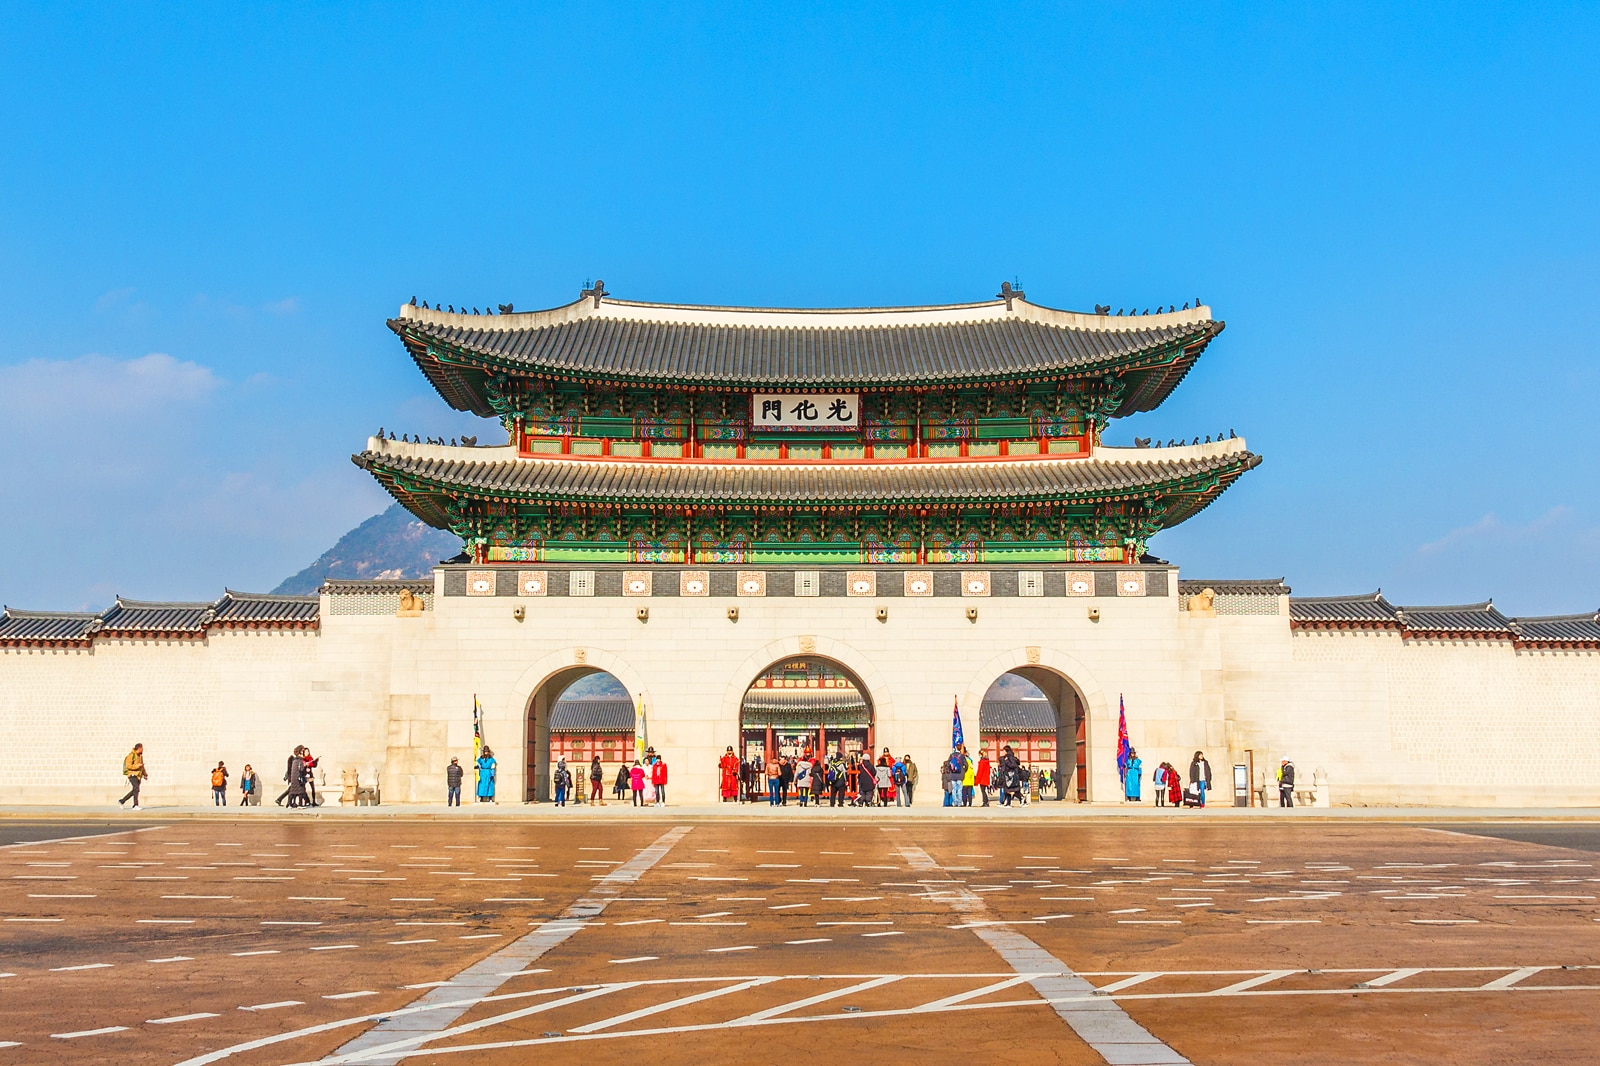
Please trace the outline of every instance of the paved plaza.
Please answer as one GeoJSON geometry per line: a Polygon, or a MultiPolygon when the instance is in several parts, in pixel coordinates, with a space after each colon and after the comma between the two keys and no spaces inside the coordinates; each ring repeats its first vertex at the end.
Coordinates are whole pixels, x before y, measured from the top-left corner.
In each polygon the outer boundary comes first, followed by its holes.
{"type": "Polygon", "coordinates": [[[1487,822],[1226,816],[1224,811],[1110,818],[892,817],[885,812],[739,811],[734,817],[667,810],[632,817],[291,815],[254,811],[217,817],[0,819],[0,1064],[68,1061],[140,1063],[512,1063],[558,1054],[562,1061],[756,1062],[865,1053],[874,1061],[1092,1063],[1586,1062],[1600,1013],[1600,824],[1578,822],[1487,822]]]}

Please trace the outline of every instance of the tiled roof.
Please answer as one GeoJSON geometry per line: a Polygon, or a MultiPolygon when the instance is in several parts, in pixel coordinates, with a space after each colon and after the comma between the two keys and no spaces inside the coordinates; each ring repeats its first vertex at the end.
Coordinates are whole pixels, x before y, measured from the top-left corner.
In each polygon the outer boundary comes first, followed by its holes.
{"type": "Polygon", "coordinates": [[[980,706],[979,727],[980,733],[1018,733],[1055,732],[1057,728],[1057,719],[1051,703],[1047,699],[1019,700],[993,700],[985,699],[980,706]]]}
{"type": "Polygon", "coordinates": [[[99,615],[93,613],[69,612],[28,611],[6,607],[0,615],[0,645],[21,643],[34,644],[88,644],[100,623],[99,615]]]}
{"type": "Polygon", "coordinates": [[[1600,612],[1584,614],[1542,617],[1516,618],[1511,620],[1523,642],[1531,644],[1546,644],[1600,646],[1600,612]]]}
{"type": "Polygon", "coordinates": [[[871,718],[870,708],[858,689],[752,689],[746,692],[742,702],[742,716],[746,724],[759,725],[769,721],[775,724],[867,724],[871,718]]]}
{"type": "Polygon", "coordinates": [[[1510,620],[1495,608],[1490,600],[1478,604],[1447,606],[1430,606],[1396,607],[1396,613],[1408,633],[1441,633],[1495,635],[1512,636],[1510,620]]]}
{"type": "Polygon", "coordinates": [[[1399,624],[1392,604],[1385,600],[1380,590],[1367,595],[1320,597],[1290,597],[1290,615],[1292,623],[1298,625],[1337,628],[1398,628],[1399,624]]]}
{"type": "Polygon", "coordinates": [[[396,593],[404,589],[418,594],[431,593],[435,590],[432,578],[421,579],[375,580],[337,579],[326,579],[321,587],[321,593],[333,595],[350,595],[396,593]]]}
{"type": "Polygon", "coordinates": [[[1165,521],[1174,525],[1202,508],[1261,460],[1237,440],[1175,449],[1104,449],[1089,458],[813,464],[625,460],[543,457],[518,459],[511,449],[495,449],[495,458],[476,455],[488,449],[399,446],[375,438],[352,460],[382,481],[395,497],[430,524],[445,525],[442,498],[452,496],[556,502],[590,502],[671,505],[693,502],[727,506],[785,506],[797,500],[901,506],[931,502],[1046,501],[1094,501],[1142,497],[1167,486],[1184,486],[1184,493],[1170,499],[1165,521]]]}
{"type": "Polygon", "coordinates": [[[574,379],[740,388],[855,388],[1003,380],[1040,376],[1086,376],[1129,367],[1141,372],[1117,414],[1153,409],[1179,383],[1207,343],[1225,327],[1206,308],[1149,316],[1116,317],[1062,312],[1016,299],[946,307],[803,310],[694,307],[607,300],[595,304],[588,300],[547,311],[499,316],[448,314],[407,305],[388,323],[447,401],[458,408],[492,416],[483,390],[485,372],[556,376],[574,379]],[[441,360],[433,349],[443,347],[453,356],[441,360]],[[480,366],[462,365],[473,356],[483,357],[480,366]]]}
{"type": "Polygon", "coordinates": [[[1339,597],[1290,597],[1291,624],[1297,628],[1373,628],[1399,631],[1405,637],[1423,638],[1434,637],[1505,639],[1526,647],[1555,646],[1600,648],[1600,613],[1509,619],[1489,602],[1449,606],[1397,606],[1388,602],[1379,591],[1371,594],[1339,597]]]}
{"type": "Polygon", "coordinates": [[[118,596],[114,606],[104,613],[100,632],[106,635],[125,634],[181,634],[200,636],[215,617],[215,605],[210,602],[155,602],[126,600],[118,596]]]}
{"type": "Polygon", "coordinates": [[[228,590],[216,606],[215,624],[219,626],[247,628],[266,627],[308,627],[318,624],[320,599],[317,595],[301,596],[244,593],[228,590]]]}
{"type": "Polygon", "coordinates": [[[569,700],[558,699],[551,709],[549,729],[550,733],[602,733],[607,732],[632,733],[635,729],[635,707],[629,699],[582,698],[569,700]]]}
{"type": "Polygon", "coordinates": [[[1209,588],[1219,595],[1269,596],[1276,597],[1290,594],[1291,590],[1285,583],[1283,578],[1273,579],[1228,579],[1218,580],[1182,579],[1178,582],[1180,595],[1191,595],[1199,593],[1209,588]]]}

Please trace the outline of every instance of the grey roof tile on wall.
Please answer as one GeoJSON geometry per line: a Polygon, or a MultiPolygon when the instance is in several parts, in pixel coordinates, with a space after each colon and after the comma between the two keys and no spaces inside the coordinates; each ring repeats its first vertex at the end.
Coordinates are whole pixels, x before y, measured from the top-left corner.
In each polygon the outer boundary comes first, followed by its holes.
{"type": "Polygon", "coordinates": [[[1209,588],[1219,595],[1269,596],[1273,597],[1287,595],[1292,591],[1283,578],[1271,579],[1233,579],[1211,580],[1184,578],[1179,581],[1179,595],[1193,595],[1209,588]]]}
{"type": "Polygon", "coordinates": [[[96,613],[70,612],[29,611],[6,607],[0,615],[0,644],[20,643],[41,644],[87,644],[100,624],[100,616],[96,613]]]}
{"type": "Polygon", "coordinates": [[[202,634],[215,618],[214,604],[210,602],[161,602],[128,600],[118,597],[115,605],[103,614],[100,632],[108,635],[120,633],[149,633],[202,634]]]}
{"type": "Polygon", "coordinates": [[[1510,620],[1495,608],[1490,600],[1479,604],[1447,606],[1425,606],[1397,607],[1396,612],[1408,632],[1440,632],[1512,636],[1510,620]]]}
{"type": "Polygon", "coordinates": [[[1399,626],[1394,606],[1387,601],[1379,590],[1366,595],[1319,597],[1290,597],[1290,620],[1297,624],[1357,624],[1399,626]]]}
{"type": "Polygon", "coordinates": [[[435,590],[432,578],[422,579],[384,580],[378,579],[328,579],[323,582],[320,592],[332,595],[351,595],[397,593],[402,590],[408,590],[417,594],[430,594],[435,590]]]}
{"type": "Polygon", "coordinates": [[[228,590],[216,606],[215,623],[222,626],[303,626],[316,624],[319,618],[320,597],[316,595],[300,596],[244,593],[228,590]]]}
{"type": "Polygon", "coordinates": [[[1600,612],[1574,615],[1518,618],[1511,620],[1523,642],[1533,644],[1567,644],[1600,645],[1600,612]]]}

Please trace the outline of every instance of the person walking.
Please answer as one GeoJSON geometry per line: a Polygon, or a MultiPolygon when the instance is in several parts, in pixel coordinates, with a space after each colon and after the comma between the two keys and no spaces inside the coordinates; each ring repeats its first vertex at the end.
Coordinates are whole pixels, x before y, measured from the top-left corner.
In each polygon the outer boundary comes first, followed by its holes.
{"type": "Polygon", "coordinates": [[[496,803],[496,783],[497,763],[491,749],[486,745],[482,749],[476,764],[478,774],[477,779],[476,794],[477,802],[496,803]]]}
{"type": "Polygon", "coordinates": [[[954,768],[957,762],[957,758],[953,752],[951,757],[941,762],[940,767],[940,778],[943,795],[942,806],[947,807],[954,807],[954,768]]]}
{"type": "Polygon", "coordinates": [[[1165,806],[1167,793],[1166,785],[1167,763],[1161,762],[1153,772],[1153,779],[1155,798],[1155,806],[1160,807],[1165,806]]]}
{"type": "Polygon", "coordinates": [[[567,766],[565,758],[561,756],[558,760],[553,780],[555,805],[559,807],[565,807],[573,785],[573,777],[567,766]]]}
{"type": "Polygon", "coordinates": [[[142,782],[148,778],[143,753],[143,743],[136,743],[123,761],[123,774],[129,782],[130,789],[118,802],[119,808],[132,799],[132,810],[141,810],[139,795],[142,782]]]}
{"type": "Polygon", "coordinates": [[[646,776],[641,763],[636,760],[629,771],[629,781],[632,795],[633,807],[644,807],[643,798],[646,776]]]}
{"type": "Polygon", "coordinates": [[[1125,795],[1125,801],[1137,803],[1141,801],[1142,771],[1142,761],[1139,757],[1136,750],[1130,748],[1129,756],[1124,777],[1125,795]]]}
{"type": "Polygon", "coordinates": [[[654,790],[656,804],[666,806],[666,788],[668,780],[668,768],[663,758],[658,754],[652,764],[651,771],[651,780],[654,790]]]}
{"type": "Polygon", "coordinates": [[[828,783],[830,791],[830,807],[846,807],[847,779],[847,769],[845,759],[836,752],[829,760],[827,769],[828,783]]]}
{"type": "Polygon", "coordinates": [[[893,789],[892,770],[893,760],[885,748],[874,769],[874,781],[877,800],[880,806],[886,807],[890,805],[890,795],[893,789]]]}
{"type": "Polygon", "coordinates": [[[447,806],[460,806],[461,789],[465,771],[457,757],[452,757],[445,771],[447,788],[447,806]]]}
{"type": "Polygon", "coordinates": [[[906,782],[905,760],[896,760],[891,767],[891,774],[894,786],[894,791],[896,806],[909,806],[909,793],[906,782]]]}
{"type": "Polygon", "coordinates": [[[826,789],[825,770],[823,760],[819,757],[814,757],[811,761],[811,776],[813,791],[813,808],[821,808],[823,796],[826,789]]]}
{"type": "Polygon", "coordinates": [[[904,780],[906,799],[906,804],[909,808],[912,803],[917,782],[918,770],[910,755],[908,754],[903,757],[903,761],[905,769],[904,780]]]}
{"type": "Polygon", "coordinates": [[[980,754],[974,780],[982,799],[981,806],[985,807],[989,806],[989,791],[992,773],[991,765],[986,752],[980,754]]]}
{"type": "Polygon", "coordinates": [[[859,806],[870,807],[874,806],[877,782],[876,768],[872,762],[869,750],[859,761],[857,771],[857,802],[859,806]]]}
{"type": "Polygon", "coordinates": [[[808,800],[812,785],[812,764],[808,757],[802,756],[796,765],[794,782],[798,797],[799,805],[803,808],[807,806],[808,800]]]}
{"type": "Polygon", "coordinates": [[[224,762],[220,760],[211,773],[211,783],[214,805],[221,806],[226,806],[226,788],[229,775],[224,762]]]}
{"type": "Polygon", "coordinates": [[[250,764],[245,764],[238,781],[241,789],[240,806],[259,806],[259,779],[250,764]]]}
{"type": "Polygon", "coordinates": [[[1011,806],[1014,801],[1020,803],[1021,799],[1021,762],[1010,745],[1005,745],[1000,756],[1001,798],[1002,805],[1011,806]]]}
{"type": "Polygon", "coordinates": [[[630,789],[631,783],[631,772],[625,760],[619,767],[613,787],[614,798],[619,801],[623,800],[630,789]]]}
{"type": "Polygon", "coordinates": [[[1294,804],[1295,769],[1294,764],[1289,759],[1284,758],[1277,772],[1277,778],[1280,796],[1280,806],[1286,808],[1293,808],[1294,804]]]}
{"type": "Polygon", "coordinates": [[[317,794],[315,771],[318,761],[312,754],[309,747],[302,746],[300,755],[303,765],[304,789],[305,795],[302,805],[314,807],[319,806],[321,802],[317,794]]]}
{"type": "Polygon", "coordinates": [[[305,784],[306,778],[305,764],[302,755],[305,747],[297,745],[287,760],[285,774],[283,779],[286,784],[286,788],[275,801],[276,805],[294,808],[304,805],[306,798],[305,784]]]}
{"type": "Polygon", "coordinates": [[[599,753],[595,752],[591,762],[589,777],[590,788],[588,801],[590,805],[606,805],[603,796],[605,790],[603,765],[599,753]]]}
{"type": "Polygon", "coordinates": [[[1189,781],[1196,789],[1199,799],[1199,806],[1204,808],[1206,801],[1206,795],[1212,783],[1212,773],[1211,768],[1202,751],[1196,750],[1189,771],[1189,781]]]}

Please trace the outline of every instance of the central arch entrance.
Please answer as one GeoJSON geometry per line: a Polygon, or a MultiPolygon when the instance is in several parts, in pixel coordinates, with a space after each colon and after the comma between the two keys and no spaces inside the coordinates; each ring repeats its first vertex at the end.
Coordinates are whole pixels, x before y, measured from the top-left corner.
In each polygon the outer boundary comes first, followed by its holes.
{"type": "Polygon", "coordinates": [[[874,715],[870,694],[855,673],[835,660],[819,655],[803,655],[774,663],[755,678],[745,693],[740,706],[740,756],[749,765],[764,764],[781,754],[792,758],[809,753],[823,757],[873,751],[874,715]]]}
{"type": "Polygon", "coordinates": [[[1087,801],[1087,754],[1085,704],[1070,680],[1047,667],[1025,666],[1004,673],[991,684],[981,703],[979,731],[984,750],[993,762],[1005,746],[1010,745],[1026,767],[1034,771],[1049,770],[1052,784],[1040,791],[1041,799],[1087,801]]]}
{"type": "Polygon", "coordinates": [[[576,785],[581,778],[585,797],[594,784],[587,779],[594,756],[599,754],[605,772],[599,786],[606,788],[619,767],[634,757],[635,703],[624,685],[613,674],[593,666],[573,666],[554,673],[540,685],[528,703],[526,737],[526,803],[552,799],[552,771],[558,759],[565,758],[576,785]]]}

